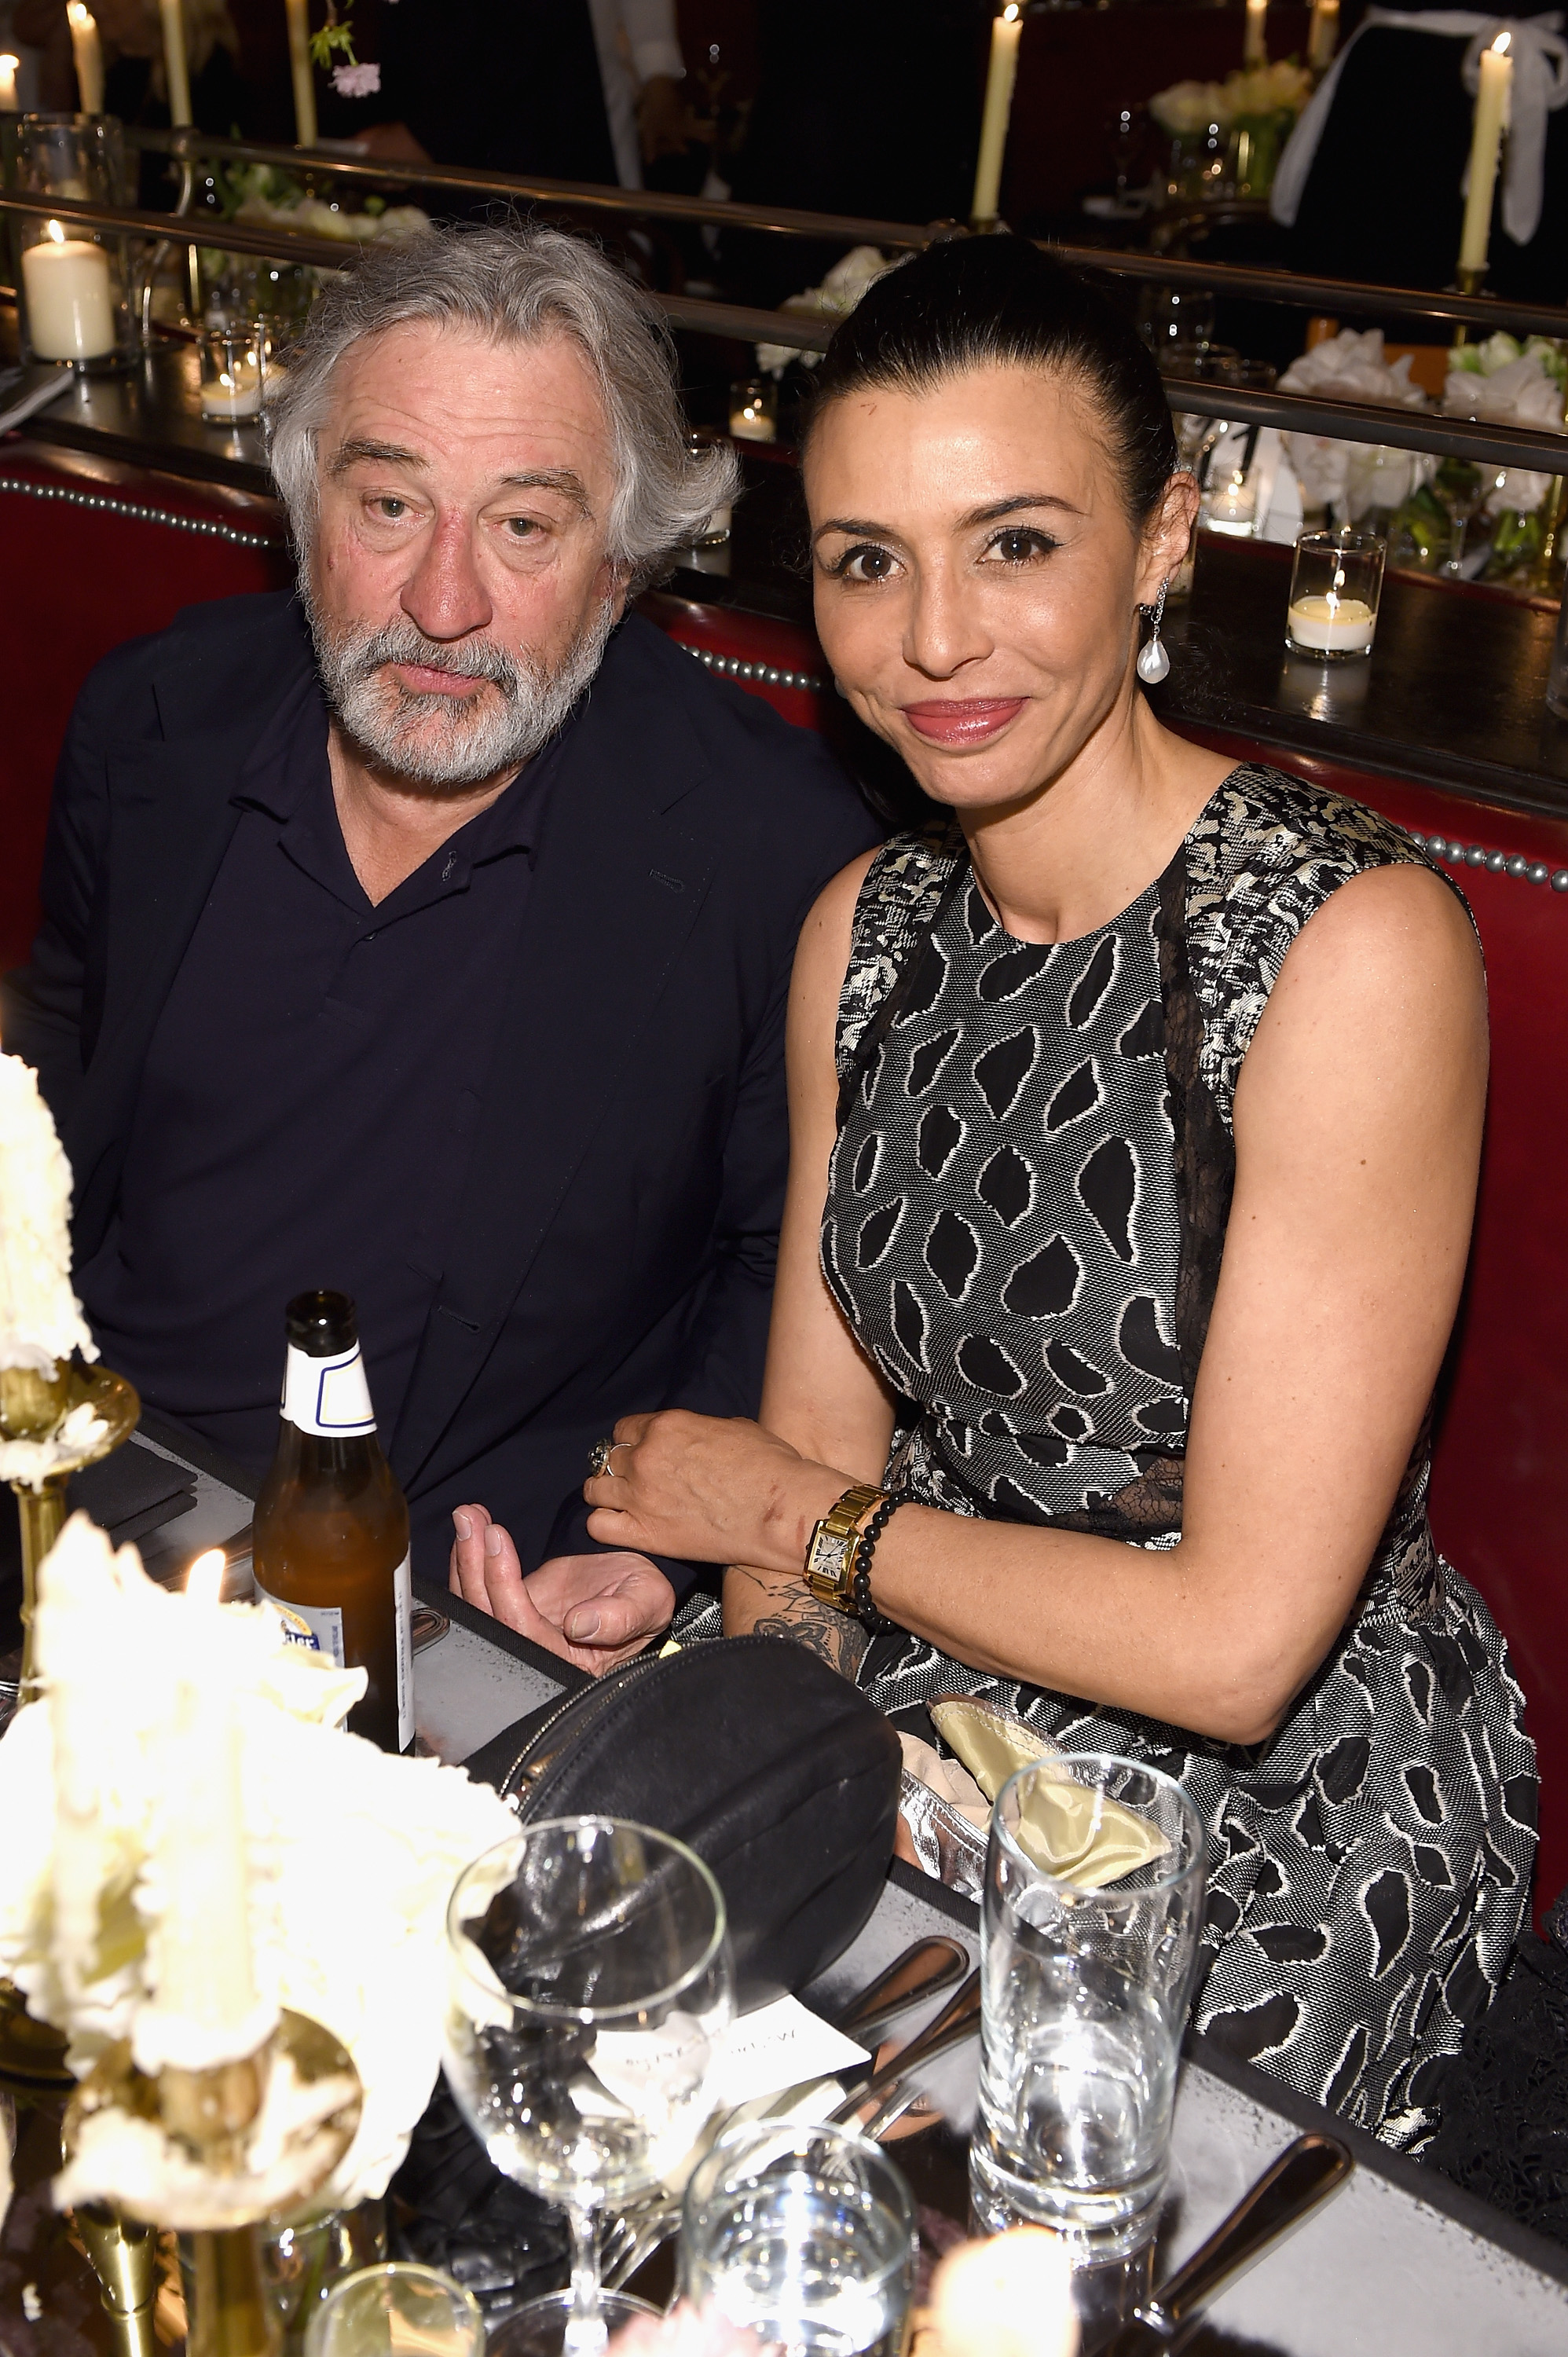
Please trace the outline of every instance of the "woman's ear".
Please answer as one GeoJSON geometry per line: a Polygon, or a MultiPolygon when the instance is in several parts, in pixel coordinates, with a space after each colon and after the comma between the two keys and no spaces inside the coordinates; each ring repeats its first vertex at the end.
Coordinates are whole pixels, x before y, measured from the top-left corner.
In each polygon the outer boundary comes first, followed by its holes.
{"type": "Polygon", "coordinates": [[[1200,501],[1200,488],[1191,471],[1183,468],[1172,474],[1144,530],[1136,602],[1151,605],[1162,581],[1175,574],[1187,555],[1200,501]]]}

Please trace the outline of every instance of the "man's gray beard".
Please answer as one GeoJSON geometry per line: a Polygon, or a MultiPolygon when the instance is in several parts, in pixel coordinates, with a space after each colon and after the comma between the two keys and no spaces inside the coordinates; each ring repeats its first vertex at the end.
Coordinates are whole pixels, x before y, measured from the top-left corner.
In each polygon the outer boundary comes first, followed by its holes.
{"type": "Polygon", "coordinates": [[[601,605],[553,670],[524,651],[516,655],[491,640],[432,641],[409,619],[375,630],[360,625],[333,632],[308,597],[304,600],[324,694],[339,726],[379,770],[411,783],[436,790],[477,786],[528,761],[549,742],[596,673],[616,618],[610,603],[601,605]],[[435,692],[421,694],[401,686],[385,669],[390,664],[408,664],[491,682],[498,693],[456,698],[435,692]]]}

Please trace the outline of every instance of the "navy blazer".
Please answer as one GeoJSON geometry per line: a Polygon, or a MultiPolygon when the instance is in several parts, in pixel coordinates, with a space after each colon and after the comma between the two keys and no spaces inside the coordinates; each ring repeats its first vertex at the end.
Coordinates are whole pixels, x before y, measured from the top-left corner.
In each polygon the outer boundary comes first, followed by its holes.
{"type": "MultiPolygon", "coordinates": [[[[725,1415],[757,1412],[789,1150],[782,1038],[793,951],[804,914],[826,881],[883,832],[819,739],[703,670],[654,626],[632,615],[617,630],[552,783],[520,946],[439,1285],[388,1452],[413,1509],[415,1573],[444,1579],[455,1503],[477,1499],[513,1532],[525,1566],[583,1544],[586,1451],[623,1414],[672,1405],[725,1415]]],[[[118,649],[92,673],[76,705],[57,777],[43,875],[44,923],[29,966],[9,980],[4,1039],[38,1068],[75,1174],[75,1251],[82,1262],[98,1248],[113,1218],[140,1077],[155,1028],[239,816],[230,798],[241,762],[312,654],[295,600],[281,593],[188,608],[166,631],[118,649]]]]}

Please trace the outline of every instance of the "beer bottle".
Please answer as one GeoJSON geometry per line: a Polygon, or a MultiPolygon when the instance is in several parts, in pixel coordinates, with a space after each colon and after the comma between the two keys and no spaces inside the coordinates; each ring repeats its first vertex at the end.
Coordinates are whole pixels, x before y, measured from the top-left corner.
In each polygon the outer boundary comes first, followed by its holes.
{"type": "Polygon", "coordinates": [[[341,1292],[317,1289],[294,1297],[285,1311],[286,1361],[278,1450],[255,1503],[253,1562],[257,1592],[278,1610],[290,1640],[369,1674],[368,1692],[348,1718],[348,1727],[391,1751],[407,1750],[413,1740],[410,1541],[407,1504],[380,1448],[359,1341],[354,1301],[341,1292]]]}

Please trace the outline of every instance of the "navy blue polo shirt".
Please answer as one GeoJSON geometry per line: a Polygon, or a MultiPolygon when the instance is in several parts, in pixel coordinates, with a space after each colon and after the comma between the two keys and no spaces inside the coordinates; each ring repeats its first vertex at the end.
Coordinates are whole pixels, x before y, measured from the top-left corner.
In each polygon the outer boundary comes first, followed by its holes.
{"type": "Polygon", "coordinates": [[[539,821],[562,739],[534,759],[489,809],[468,822],[379,905],[371,904],[345,847],[330,783],[326,707],[313,677],[287,698],[235,783],[238,823],[151,1042],[126,1153],[116,1218],[100,1252],[77,1275],[85,1310],[106,1362],[126,1372],[148,1400],[259,1472],[275,1449],[286,1300],[305,1287],[333,1286],[354,1296],[373,1401],[383,1439],[394,1427],[435,1293],[525,916],[539,821]]]}

